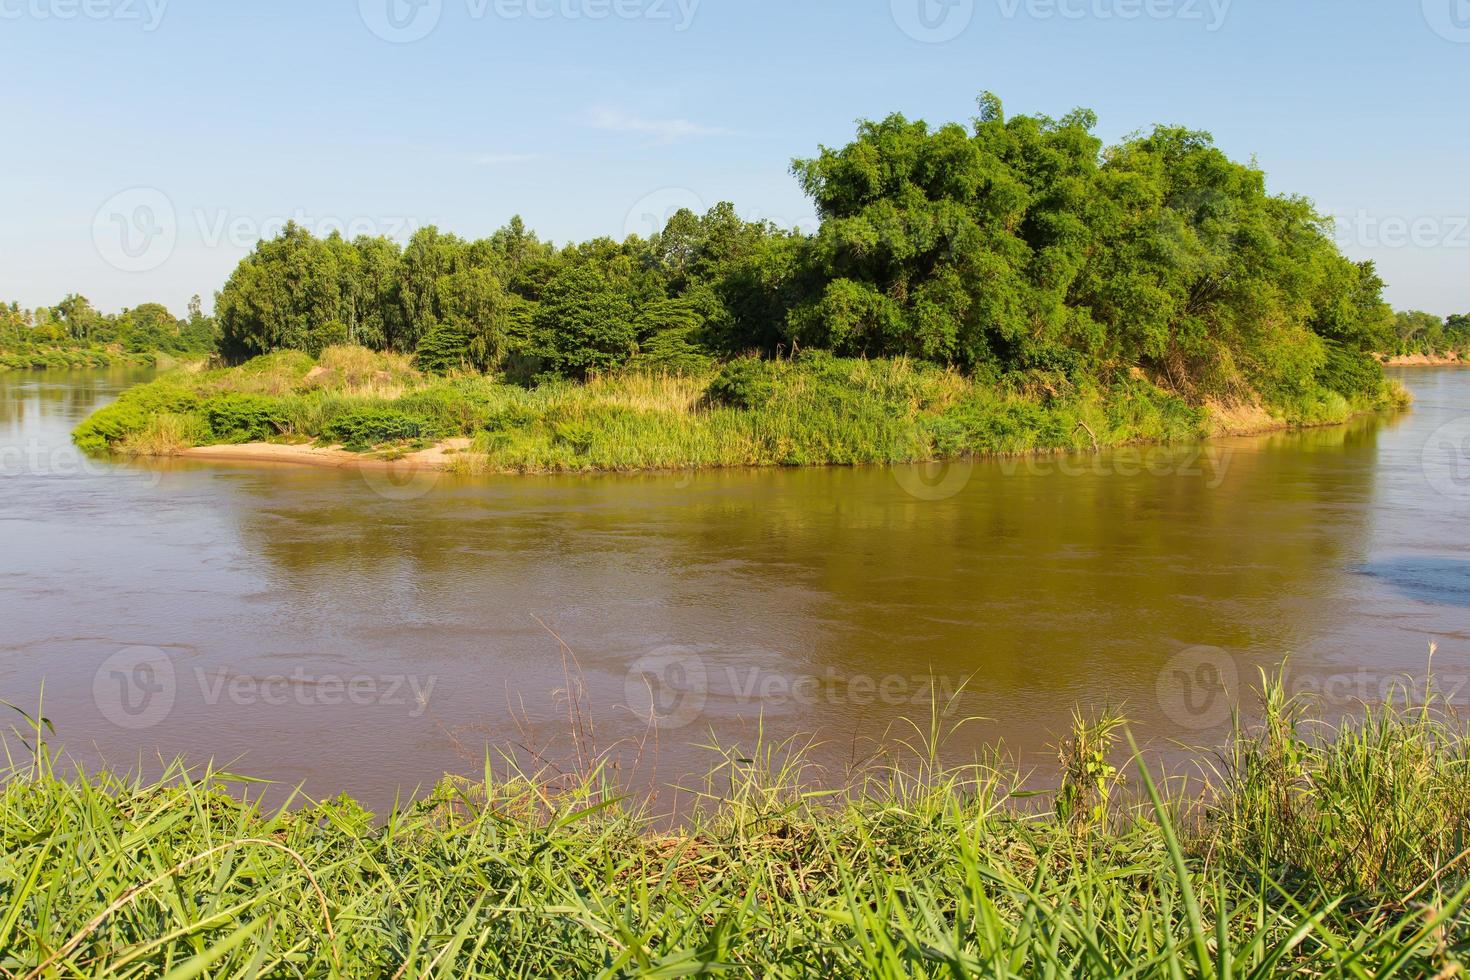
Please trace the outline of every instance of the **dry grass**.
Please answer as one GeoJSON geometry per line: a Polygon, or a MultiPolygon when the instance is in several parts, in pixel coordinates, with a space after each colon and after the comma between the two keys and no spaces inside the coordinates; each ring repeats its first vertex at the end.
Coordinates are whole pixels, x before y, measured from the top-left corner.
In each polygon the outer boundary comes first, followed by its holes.
{"type": "Polygon", "coordinates": [[[1226,402],[1215,400],[1206,400],[1205,407],[1208,417],[1209,432],[1216,436],[1230,436],[1254,434],[1281,427],[1281,420],[1255,401],[1226,402]]]}
{"type": "Polygon", "coordinates": [[[118,446],[117,451],[125,455],[152,457],[170,456],[197,445],[210,434],[197,415],[165,412],[150,417],[143,429],[128,434],[118,446]]]}
{"type": "Polygon", "coordinates": [[[677,375],[661,373],[631,373],[626,375],[594,377],[578,390],[574,398],[579,402],[584,401],[596,406],[681,415],[695,414],[699,409],[703,395],[713,377],[714,371],[697,375],[677,375]]]}
{"type": "Polygon", "coordinates": [[[372,351],[353,345],[326,348],[303,380],[304,389],[329,391],[351,397],[372,398],[391,400],[399,397],[412,386],[422,380],[422,376],[412,365],[412,359],[409,355],[372,351]]]}

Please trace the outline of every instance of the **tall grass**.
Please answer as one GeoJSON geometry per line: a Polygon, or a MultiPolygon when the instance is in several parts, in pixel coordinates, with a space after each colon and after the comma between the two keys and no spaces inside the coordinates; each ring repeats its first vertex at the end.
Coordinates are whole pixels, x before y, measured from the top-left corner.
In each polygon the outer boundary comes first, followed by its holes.
{"type": "Polygon", "coordinates": [[[0,802],[0,968],[11,977],[288,976],[735,976],[1456,977],[1467,955],[1464,856],[1467,731],[1438,707],[1388,706],[1333,727],[1268,683],[1263,726],[1237,728],[1203,790],[1178,799],[1139,762],[1115,716],[1081,718],[1062,748],[1061,782],[1040,801],[999,758],[956,768],[940,764],[941,713],[841,786],[819,777],[799,743],[720,749],[685,821],[670,825],[618,791],[614,778],[595,764],[570,783],[487,763],[481,781],[446,780],[430,797],[376,820],[351,800],[292,801],[269,812],[243,798],[251,783],[231,774],[175,766],[156,781],[107,773],[61,776],[36,724],[20,731],[0,802]]]}

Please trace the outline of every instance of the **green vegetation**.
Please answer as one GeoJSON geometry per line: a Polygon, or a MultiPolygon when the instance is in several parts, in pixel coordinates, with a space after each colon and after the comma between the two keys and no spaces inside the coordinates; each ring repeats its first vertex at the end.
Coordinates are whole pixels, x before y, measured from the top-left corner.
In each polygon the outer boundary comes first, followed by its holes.
{"type": "Polygon", "coordinates": [[[516,220],[484,241],[466,241],[427,227],[402,247],[386,239],[316,238],[293,224],[244,259],[217,297],[221,352],[244,373],[172,379],[126,397],[77,433],[87,450],[166,451],[203,440],[281,439],[396,450],[453,435],[474,441],[462,465],[507,470],[624,469],[759,464],[902,462],[957,455],[1085,448],[1287,425],[1323,424],[1403,400],[1374,355],[1392,346],[1393,318],[1372,265],[1345,260],[1307,201],[1268,194],[1261,171],[1229,160],[1205,134],[1165,127],[1105,149],[1091,113],[1006,119],[995,97],[983,96],[974,125],[933,127],[898,116],[862,124],[853,143],[793,165],[823,220],[814,236],[741,220],[727,203],[702,216],[681,210],[652,239],[602,240],[556,249],[516,220]],[[310,356],[341,358],[353,347],[382,353],[398,383],[361,389],[307,374],[310,356]],[[258,392],[259,377],[279,374],[281,391],[258,392]],[[231,394],[272,396],[272,402],[221,402],[231,394]]]}
{"type": "Polygon", "coordinates": [[[1119,718],[1082,722],[1060,748],[1060,782],[1051,792],[1022,791],[1023,777],[1000,759],[952,768],[937,763],[950,704],[838,789],[806,760],[798,743],[723,751],[679,820],[671,823],[624,796],[598,755],[574,776],[539,775],[487,763],[483,783],[448,778],[431,796],[377,821],[348,797],[318,804],[296,796],[276,812],[239,799],[240,776],[174,767],[156,782],[106,773],[60,776],[35,723],[0,793],[0,968],[9,976],[685,976],[723,973],[737,976],[1444,977],[1461,976],[1470,944],[1465,863],[1470,800],[1467,729],[1436,707],[1376,709],[1333,730],[1273,682],[1266,688],[1261,726],[1237,731],[1199,780],[1158,786],[1141,763],[1125,767],[1119,718]]]}
{"type": "Polygon", "coordinates": [[[1421,355],[1437,358],[1457,358],[1470,361],[1470,315],[1455,315],[1445,319],[1423,312],[1400,312],[1395,317],[1395,343],[1389,352],[1394,357],[1421,355]]]}
{"type": "Polygon", "coordinates": [[[115,364],[153,364],[163,360],[201,358],[214,354],[216,347],[214,319],[204,316],[197,295],[191,302],[187,319],[177,319],[161,304],[147,303],[111,316],[98,312],[84,296],[70,295],[55,306],[23,311],[18,304],[0,304],[0,370],[21,369],[105,367],[115,364]]]}
{"type": "MultiPolygon", "coordinates": [[[[422,375],[401,355],[378,354],[359,348],[328,348],[317,362],[299,351],[266,355],[233,369],[173,372],[129,391],[79,425],[73,437],[84,451],[160,455],[191,446],[265,441],[330,445],[395,454],[457,436],[470,440],[454,458],[455,466],[474,472],[633,470],[759,465],[898,463],[952,457],[1189,440],[1243,424],[1235,416],[1217,416],[1138,378],[1052,390],[1014,378],[984,384],[954,369],[903,359],[844,359],[813,350],[791,359],[739,358],[701,371],[676,374],[626,370],[579,383],[547,381],[530,389],[476,373],[443,378],[422,375]]],[[[1391,398],[1380,378],[1372,399],[1332,397],[1305,405],[1288,421],[1305,424],[1339,421],[1391,398]]],[[[1243,423],[1260,427],[1271,419],[1249,418],[1243,423]]]]}

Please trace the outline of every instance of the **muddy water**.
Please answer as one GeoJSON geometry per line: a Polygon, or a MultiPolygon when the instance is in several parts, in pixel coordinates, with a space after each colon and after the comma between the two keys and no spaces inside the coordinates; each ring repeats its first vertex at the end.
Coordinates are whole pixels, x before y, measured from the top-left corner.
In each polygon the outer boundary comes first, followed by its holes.
{"type": "Polygon", "coordinates": [[[0,698],[43,709],[75,762],[128,767],[175,755],[297,784],[320,796],[350,791],[378,807],[449,772],[479,771],[488,744],[570,761],[568,679],[598,748],[641,742],[640,778],[664,784],[708,762],[701,744],[801,732],[818,736],[817,758],[839,770],[902,718],[926,715],[933,690],[953,700],[954,717],[977,716],[945,748],[956,760],[1000,740],[1027,763],[1042,763],[1075,706],[1123,705],[1143,739],[1208,743],[1224,723],[1227,700],[1216,692],[1288,660],[1293,683],[1346,710],[1407,674],[1422,677],[1431,641],[1442,683],[1470,700],[1470,370],[1425,368],[1399,374],[1419,399],[1414,413],[1311,432],[1222,441],[1207,447],[937,467],[538,478],[454,479],[249,465],[87,463],[69,448],[69,428],[141,375],[136,372],[0,374],[0,698]]]}

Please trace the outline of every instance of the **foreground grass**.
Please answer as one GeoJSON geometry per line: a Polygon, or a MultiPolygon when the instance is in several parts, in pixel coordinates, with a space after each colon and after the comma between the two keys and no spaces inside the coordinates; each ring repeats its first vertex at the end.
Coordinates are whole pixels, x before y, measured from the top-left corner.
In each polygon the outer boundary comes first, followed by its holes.
{"type": "Polygon", "coordinates": [[[800,756],[775,747],[725,754],[701,789],[699,807],[676,831],[619,797],[599,770],[569,782],[487,774],[483,785],[448,780],[432,797],[377,822],[349,799],[263,811],[231,794],[239,777],[175,768],[157,783],[111,775],[59,778],[43,747],[11,773],[0,796],[0,966],[9,977],[363,976],[826,976],[1457,977],[1467,954],[1464,867],[1470,782],[1466,730],[1435,710],[1380,710],[1332,732],[1269,685],[1262,728],[1237,732],[1187,802],[1168,795],[1138,766],[1126,786],[1109,760],[1125,753],[1115,717],[1082,724],[1062,749],[1062,785],[1042,798],[1016,790],[1022,777],[1000,764],[946,769],[934,760],[941,723],[836,794],[818,792],[800,756]]]}
{"type": "Polygon", "coordinates": [[[1185,441],[1224,431],[1343,421],[1355,412],[1391,405],[1402,393],[1389,387],[1356,403],[1327,392],[1298,399],[1292,408],[1271,411],[1256,405],[1209,408],[1191,405],[1139,378],[1100,389],[1046,376],[996,385],[977,382],[952,371],[908,361],[844,360],[814,353],[790,362],[744,359],[691,376],[631,373],[527,389],[478,375],[439,380],[418,375],[406,359],[350,347],[326,350],[318,363],[299,351],[268,355],[234,369],[172,374],[128,392],[78,427],[75,440],[86,451],[162,456],[193,446],[263,441],[314,442],[390,454],[457,436],[472,441],[455,463],[464,470],[517,472],[674,469],[699,467],[920,462],[939,458],[1098,448],[1132,443],[1185,441]]]}

